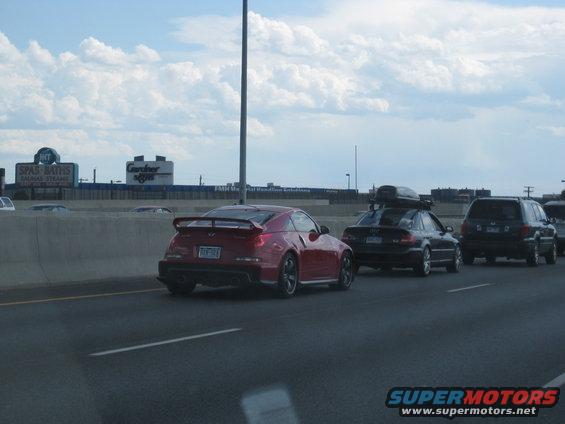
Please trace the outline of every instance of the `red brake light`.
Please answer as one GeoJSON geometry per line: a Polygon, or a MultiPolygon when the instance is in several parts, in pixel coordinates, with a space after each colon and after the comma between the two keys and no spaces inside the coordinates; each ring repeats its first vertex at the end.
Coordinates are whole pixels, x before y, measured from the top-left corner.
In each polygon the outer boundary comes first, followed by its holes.
{"type": "Polygon", "coordinates": [[[272,233],[268,233],[264,234],[260,234],[254,238],[254,245],[256,249],[262,248],[269,240],[273,235],[272,233]]]}
{"type": "Polygon", "coordinates": [[[523,238],[524,238],[529,235],[531,227],[528,225],[523,225],[520,229],[520,237],[523,238]]]}
{"type": "Polygon", "coordinates": [[[462,222],[461,229],[461,235],[463,236],[467,235],[468,231],[468,222],[466,220],[462,222]]]}
{"type": "Polygon", "coordinates": [[[410,234],[406,234],[402,236],[399,242],[400,244],[405,245],[412,245],[416,243],[417,241],[416,237],[414,235],[410,234]]]}

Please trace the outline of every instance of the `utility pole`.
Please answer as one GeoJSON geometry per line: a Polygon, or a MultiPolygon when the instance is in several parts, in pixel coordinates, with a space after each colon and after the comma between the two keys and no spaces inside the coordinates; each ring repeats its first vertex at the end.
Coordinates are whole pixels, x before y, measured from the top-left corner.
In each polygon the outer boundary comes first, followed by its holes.
{"type": "Polygon", "coordinates": [[[240,195],[240,204],[247,204],[247,199],[246,165],[246,145],[247,123],[247,51],[248,45],[247,41],[248,37],[248,0],[243,0],[242,31],[242,66],[241,83],[240,138],[240,167],[239,171],[240,195]]]}
{"type": "Polygon", "coordinates": [[[93,183],[96,184],[96,176],[97,170],[96,166],[93,170],[93,183]]]}
{"type": "Polygon", "coordinates": [[[350,173],[347,173],[345,174],[348,179],[348,185],[347,187],[349,191],[350,189],[350,173]]]}
{"type": "Polygon", "coordinates": [[[202,186],[202,175],[200,175],[199,180],[199,186],[202,186]]]}
{"type": "Polygon", "coordinates": [[[355,145],[355,189],[358,193],[358,169],[357,154],[358,152],[357,145],[355,145]]]}
{"type": "Polygon", "coordinates": [[[531,196],[529,195],[534,192],[534,188],[536,187],[530,186],[524,186],[525,189],[524,192],[525,193],[527,194],[527,198],[530,199],[531,196]]]}

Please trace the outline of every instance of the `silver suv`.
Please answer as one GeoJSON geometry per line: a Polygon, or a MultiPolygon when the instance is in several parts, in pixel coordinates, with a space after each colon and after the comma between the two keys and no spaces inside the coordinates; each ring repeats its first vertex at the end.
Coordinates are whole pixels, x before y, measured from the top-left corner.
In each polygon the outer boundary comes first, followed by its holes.
{"type": "Polygon", "coordinates": [[[544,206],[544,209],[549,219],[552,220],[553,224],[557,231],[558,245],[558,249],[561,255],[563,255],[565,251],[565,199],[563,200],[559,200],[547,202],[544,206]]]}

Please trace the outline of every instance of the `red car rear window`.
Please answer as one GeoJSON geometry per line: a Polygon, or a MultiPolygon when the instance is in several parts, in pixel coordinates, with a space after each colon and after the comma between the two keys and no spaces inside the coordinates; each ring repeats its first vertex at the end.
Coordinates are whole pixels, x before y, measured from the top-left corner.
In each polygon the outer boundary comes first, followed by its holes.
{"type": "MultiPolygon", "coordinates": [[[[215,210],[208,212],[205,216],[209,217],[230,218],[249,220],[261,225],[265,224],[268,221],[276,214],[270,211],[253,210],[227,209],[219,210],[215,210]]],[[[219,223],[216,225],[229,225],[229,221],[224,223],[219,223]]]]}

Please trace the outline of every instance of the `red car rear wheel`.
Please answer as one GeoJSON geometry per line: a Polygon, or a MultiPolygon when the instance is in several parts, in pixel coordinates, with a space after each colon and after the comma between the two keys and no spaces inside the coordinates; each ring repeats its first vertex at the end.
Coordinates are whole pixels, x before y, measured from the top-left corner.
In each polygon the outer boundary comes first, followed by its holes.
{"type": "Polygon", "coordinates": [[[345,291],[349,289],[355,277],[355,273],[353,259],[352,254],[347,250],[343,255],[340,264],[340,268],[339,279],[337,284],[331,284],[330,286],[332,289],[345,291]]]}
{"type": "Polygon", "coordinates": [[[295,295],[298,284],[298,266],[297,261],[295,255],[289,252],[285,254],[282,261],[281,266],[279,277],[278,286],[277,288],[280,296],[284,298],[288,298],[295,295]]]}

